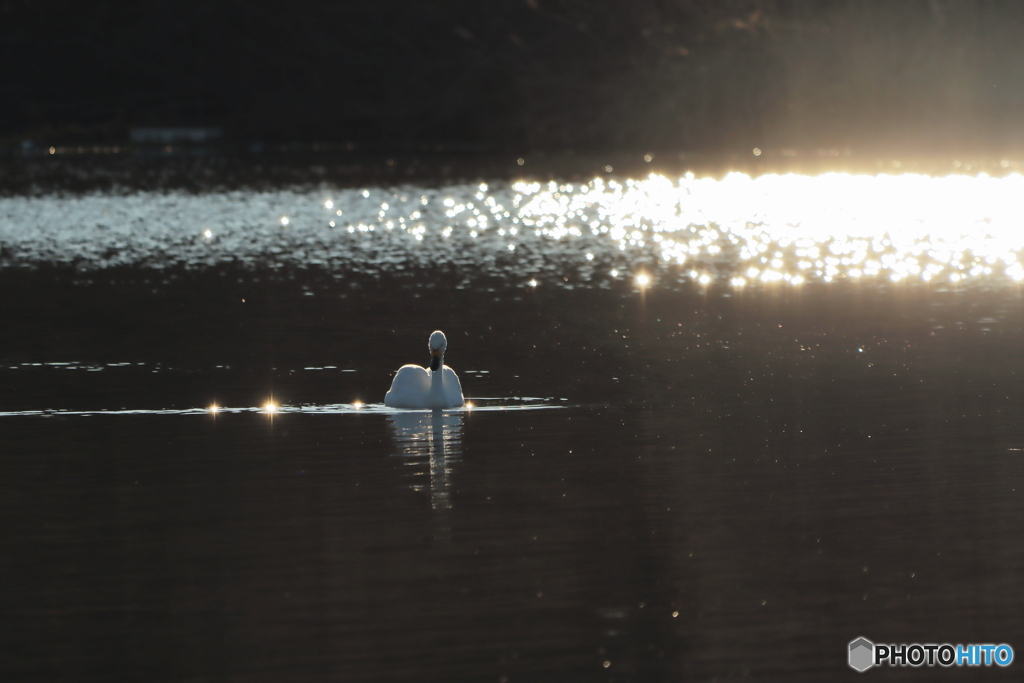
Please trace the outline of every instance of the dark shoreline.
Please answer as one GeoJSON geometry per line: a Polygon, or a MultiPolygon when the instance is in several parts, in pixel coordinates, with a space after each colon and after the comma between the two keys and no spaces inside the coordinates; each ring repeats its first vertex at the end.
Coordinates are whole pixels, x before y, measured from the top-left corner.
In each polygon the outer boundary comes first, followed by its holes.
{"type": "Polygon", "coordinates": [[[261,190],[328,185],[338,187],[389,186],[410,183],[433,186],[465,182],[530,180],[534,181],[587,182],[597,177],[620,179],[645,177],[652,173],[675,176],[691,173],[718,178],[732,171],[755,175],[792,173],[810,175],[839,172],[875,175],[913,173],[941,176],[955,174],[1000,176],[1020,172],[1024,162],[1019,155],[936,155],[911,157],[893,152],[860,153],[842,149],[800,150],[765,150],[761,153],[643,152],[537,152],[522,155],[474,149],[409,150],[390,154],[324,144],[268,146],[257,151],[215,148],[135,148],[110,145],[66,147],[0,155],[0,196],[101,192],[168,191],[201,192],[241,190],[261,190]]]}

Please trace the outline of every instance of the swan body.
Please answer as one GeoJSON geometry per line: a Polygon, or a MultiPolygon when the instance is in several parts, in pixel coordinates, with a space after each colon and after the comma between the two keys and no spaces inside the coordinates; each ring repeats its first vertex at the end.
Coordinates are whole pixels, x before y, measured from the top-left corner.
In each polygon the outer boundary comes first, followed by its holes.
{"type": "Polygon", "coordinates": [[[402,366],[395,375],[390,389],[385,396],[385,405],[390,407],[412,409],[440,409],[461,407],[464,403],[460,382],[456,374],[450,367],[443,365],[443,358],[446,347],[446,339],[442,331],[436,331],[431,335],[428,346],[432,357],[430,369],[411,364],[402,366]]]}

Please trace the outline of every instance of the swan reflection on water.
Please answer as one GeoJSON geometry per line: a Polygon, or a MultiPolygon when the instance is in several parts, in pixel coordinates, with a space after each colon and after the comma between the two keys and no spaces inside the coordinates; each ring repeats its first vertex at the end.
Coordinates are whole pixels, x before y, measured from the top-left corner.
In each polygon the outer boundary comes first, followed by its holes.
{"type": "Polygon", "coordinates": [[[396,445],[393,455],[406,459],[406,464],[412,468],[414,483],[410,486],[415,490],[429,489],[432,510],[443,510],[451,507],[452,473],[462,455],[462,431],[465,412],[435,410],[428,412],[395,412],[386,416],[396,445]],[[428,481],[421,480],[425,476],[429,477],[428,481]]]}

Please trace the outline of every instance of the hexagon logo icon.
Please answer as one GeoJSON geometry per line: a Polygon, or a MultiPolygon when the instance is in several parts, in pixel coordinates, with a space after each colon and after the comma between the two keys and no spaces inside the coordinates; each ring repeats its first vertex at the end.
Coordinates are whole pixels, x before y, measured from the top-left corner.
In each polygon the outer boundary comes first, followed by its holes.
{"type": "Polygon", "coordinates": [[[849,643],[849,666],[859,672],[864,672],[873,665],[874,651],[874,644],[865,638],[860,637],[849,643]]]}

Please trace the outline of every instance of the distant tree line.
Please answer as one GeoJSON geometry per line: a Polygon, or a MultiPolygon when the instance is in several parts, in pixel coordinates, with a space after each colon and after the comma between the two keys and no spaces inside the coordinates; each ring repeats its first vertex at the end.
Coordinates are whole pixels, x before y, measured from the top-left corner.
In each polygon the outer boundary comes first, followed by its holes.
{"type": "Polygon", "coordinates": [[[475,0],[223,1],[200,3],[51,0],[0,0],[0,137],[10,141],[22,136],[56,139],[122,139],[130,126],[197,125],[224,127],[229,140],[344,140],[381,150],[435,144],[494,150],[692,149],[697,150],[824,146],[895,146],[907,148],[1020,147],[1024,141],[1024,4],[1016,0],[628,0],[475,0]]]}

